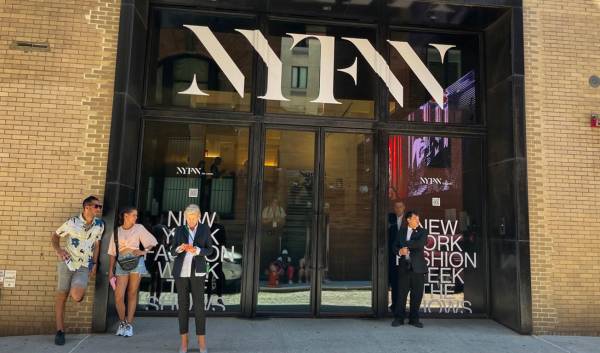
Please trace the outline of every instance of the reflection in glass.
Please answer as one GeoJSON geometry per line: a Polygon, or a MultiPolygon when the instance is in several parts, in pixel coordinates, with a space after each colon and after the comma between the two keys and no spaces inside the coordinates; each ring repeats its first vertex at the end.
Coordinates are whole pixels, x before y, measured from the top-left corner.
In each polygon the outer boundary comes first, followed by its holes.
{"type": "Polygon", "coordinates": [[[313,234],[314,200],[313,188],[314,182],[314,158],[315,132],[276,130],[267,130],[266,139],[264,169],[264,178],[262,187],[263,197],[263,206],[261,210],[260,271],[259,279],[258,311],[266,311],[309,312],[311,302],[310,245],[313,234]]]}
{"type": "Polygon", "coordinates": [[[398,77],[404,88],[404,106],[402,107],[391,97],[389,107],[390,119],[443,124],[454,123],[476,123],[480,121],[478,111],[477,101],[478,93],[477,89],[479,73],[478,50],[478,37],[473,35],[450,35],[404,32],[393,32],[390,40],[408,42],[424,64],[444,90],[444,100],[441,106],[435,102],[423,84],[419,81],[406,62],[396,50],[392,49],[390,53],[390,67],[394,75],[398,77]],[[445,54],[442,61],[439,51],[429,44],[441,44],[454,45],[445,54]]]}
{"type": "Polygon", "coordinates": [[[296,89],[307,89],[308,68],[304,66],[301,67],[297,66],[293,66],[292,69],[292,79],[291,88],[296,89]]]}
{"type": "Polygon", "coordinates": [[[267,113],[312,115],[353,118],[374,119],[374,97],[375,85],[374,74],[355,47],[350,42],[340,39],[344,36],[348,37],[367,38],[374,44],[374,31],[370,30],[353,28],[349,29],[317,25],[308,25],[296,23],[271,22],[268,39],[271,47],[281,60],[283,68],[282,77],[282,93],[289,100],[285,101],[267,101],[267,113]],[[334,65],[335,69],[333,79],[334,85],[333,89],[334,97],[341,104],[316,103],[311,101],[316,100],[320,93],[321,57],[321,44],[318,39],[310,38],[302,40],[292,48],[293,40],[287,33],[308,34],[335,37],[334,65]],[[351,67],[354,62],[357,57],[357,74],[358,80],[356,84],[350,76],[337,70],[351,67]]]}
{"type": "Polygon", "coordinates": [[[211,275],[208,283],[206,305],[209,311],[239,311],[242,270],[243,239],[245,235],[249,129],[227,126],[196,124],[147,122],[144,134],[139,202],[142,222],[155,236],[161,245],[145,259],[151,276],[143,277],[139,297],[139,309],[157,311],[176,310],[176,291],[171,273],[172,259],[167,252],[173,229],[183,222],[182,212],[189,203],[198,204],[205,215],[202,221],[212,223],[213,239],[217,250],[211,264],[211,275]],[[217,214],[213,222],[211,214],[217,214]]]}
{"type": "Polygon", "coordinates": [[[325,229],[319,249],[322,255],[323,276],[321,298],[321,311],[361,311],[370,312],[372,305],[372,267],[373,245],[373,214],[374,196],[373,145],[372,136],[368,134],[338,133],[327,133],[325,143],[325,170],[324,207],[325,229]]]}
{"type": "MultiPolygon", "coordinates": [[[[429,230],[428,242],[425,248],[425,256],[429,266],[429,271],[426,281],[422,310],[428,313],[452,313],[465,314],[485,312],[485,283],[483,267],[484,261],[483,242],[481,230],[482,215],[481,194],[481,141],[474,138],[457,138],[426,136],[390,136],[388,141],[389,155],[389,226],[393,226],[393,210],[395,202],[403,202],[407,210],[418,210],[422,225],[429,230]]],[[[393,256],[390,248],[388,254],[393,256]]]]}
{"type": "Polygon", "coordinates": [[[235,29],[253,29],[253,21],[226,17],[222,18],[196,14],[190,11],[160,10],[156,9],[155,14],[155,35],[153,39],[151,69],[148,100],[150,105],[172,106],[192,108],[204,108],[237,111],[249,111],[252,97],[251,91],[252,81],[253,50],[251,46],[235,29]],[[208,26],[219,42],[245,77],[243,98],[241,97],[196,35],[183,25],[208,26]],[[180,93],[191,87],[195,76],[197,87],[209,95],[189,95],[180,93]]]}

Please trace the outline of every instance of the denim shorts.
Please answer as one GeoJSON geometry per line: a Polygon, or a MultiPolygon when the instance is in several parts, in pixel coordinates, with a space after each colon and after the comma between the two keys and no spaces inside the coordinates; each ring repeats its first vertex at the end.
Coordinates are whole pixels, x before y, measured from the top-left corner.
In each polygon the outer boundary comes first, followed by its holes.
{"type": "MultiPolygon", "coordinates": [[[[147,274],[147,272],[144,261],[144,257],[142,256],[143,257],[139,257],[139,261],[137,267],[130,271],[126,271],[121,268],[118,261],[116,261],[116,268],[115,275],[118,276],[128,275],[131,273],[136,273],[141,275],[143,274],[147,274]]],[[[135,256],[124,256],[119,258],[124,259],[130,258],[135,256]]]]}
{"type": "Polygon", "coordinates": [[[71,288],[75,287],[82,288],[87,288],[89,276],[89,269],[85,267],[81,267],[75,271],[71,271],[67,266],[64,261],[60,261],[57,265],[58,282],[57,285],[57,292],[65,293],[69,292],[71,288]]]}

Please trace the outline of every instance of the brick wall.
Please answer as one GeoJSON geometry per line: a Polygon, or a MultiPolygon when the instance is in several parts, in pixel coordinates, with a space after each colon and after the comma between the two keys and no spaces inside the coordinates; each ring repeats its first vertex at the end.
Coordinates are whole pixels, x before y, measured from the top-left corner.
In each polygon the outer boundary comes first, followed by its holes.
{"type": "MultiPolygon", "coordinates": [[[[103,195],[104,187],[112,104],[120,2],[107,0],[46,1],[42,0],[0,0],[0,119],[0,269],[17,270],[17,283],[14,289],[0,288],[0,335],[41,333],[54,331],[54,299],[56,283],[56,257],[50,245],[50,234],[68,217],[79,212],[82,198],[90,194],[103,195]],[[10,48],[14,40],[50,43],[49,51],[24,52],[10,48]]],[[[68,332],[90,331],[93,285],[89,285],[87,298],[79,306],[68,301],[66,319],[68,332]]]]}
{"type": "MultiPolygon", "coordinates": [[[[119,10],[119,1],[97,0],[76,1],[0,0],[0,148],[0,269],[17,269],[17,285],[15,289],[0,288],[0,335],[50,332],[54,330],[55,256],[50,245],[50,234],[69,216],[79,212],[81,199],[88,194],[103,195],[112,103],[119,10]],[[48,42],[51,50],[25,53],[10,47],[13,40],[48,42]]],[[[600,129],[589,129],[589,113],[600,110],[600,89],[592,89],[587,83],[589,76],[600,72],[600,0],[524,0],[527,134],[533,307],[534,332],[539,333],[600,334],[600,262],[596,254],[600,252],[600,218],[597,214],[600,203],[600,129]]],[[[87,298],[82,304],[68,303],[66,321],[69,332],[89,331],[93,289],[90,285],[87,298]]]]}
{"type": "Polygon", "coordinates": [[[600,215],[600,129],[589,128],[590,112],[600,112],[600,88],[591,88],[587,82],[592,74],[600,75],[600,0],[524,0],[524,19],[527,140],[533,312],[534,333],[600,335],[600,215]]]}

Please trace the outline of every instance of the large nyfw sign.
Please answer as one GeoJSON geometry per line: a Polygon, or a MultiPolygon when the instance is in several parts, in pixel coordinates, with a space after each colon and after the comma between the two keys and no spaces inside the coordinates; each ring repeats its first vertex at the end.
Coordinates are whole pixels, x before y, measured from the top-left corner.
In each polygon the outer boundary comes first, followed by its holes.
{"type": "MultiPolygon", "coordinates": [[[[334,74],[336,69],[334,65],[335,47],[335,36],[289,33],[285,33],[293,40],[290,50],[304,40],[309,39],[316,39],[320,45],[320,71],[319,94],[311,103],[342,104],[334,97],[334,74]]],[[[248,41],[261,58],[267,67],[267,85],[265,94],[258,97],[266,100],[283,101],[289,101],[282,93],[282,62],[269,45],[264,35],[258,30],[234,29],[248,41]]],[[[244,75],[210,29],[206,26],[183,25],[192,31],[208,52],[239,95],[243,98],[245,79],[244,75]]],[[[351,43],[374,71],[386,85],[390,93],[399,104],[403,107],[403,86],[392,72],[388,64],[367,39],[361,38],[342,37],[341,39],[351,43]]],[[[406,41],[396,41],[388,40],[389,45],[400,54],[417,78],[424,86],[438,105],[443,108],[444,90],[411,46],[406,41]]],[[[198,87],[195,74],[191,85],[179,94],[206,96],[210,95],[198,87]]],[[[357,85],[357,57],[351,66],[337,69],[337,71],[349,75],[357,85]]],[[[442,64],[448,50],[455,46],[444,44],[429,44],[439,53],[442,64]]]]}

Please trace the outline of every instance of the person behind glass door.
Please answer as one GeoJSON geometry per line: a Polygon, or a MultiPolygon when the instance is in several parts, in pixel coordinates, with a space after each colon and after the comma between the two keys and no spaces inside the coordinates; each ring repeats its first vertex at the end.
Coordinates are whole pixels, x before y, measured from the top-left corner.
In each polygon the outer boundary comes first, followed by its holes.
{"type": "Polygon", "coordinates": [[[210,171],[212,175],[212,178],[220,178],[222,173],[220,169],[219,169],[222,162],[222,158],[220,157],[216,157],[212,164],[210,168],[210,171]]]}
{"type": "Polygon", "coordinates": [[[390,311],[394,313],[397,296],[397,282],[396,251],[394,251],[394,242],[403,223],[403,218],[405,210],[405,204],[401,201],[394,202],[394,212],[388,215],[388,267],[388,281],[391,288],[391,300],[390,311]]]}
{"type": "Polygon", "coordinates": [[[137,209],[133,207],[126,207],[119,214],[117,233],[116,237],[118,240],[118,254],[115,243],[115,234],[112,234],[107,252],[110,258],[109,269],[109,280],[116,276],[115,299],[115,304],[119,320],[119,325],[116,334],[118,336],[130,337],[133,336],[133,322],[138,299],[138,292],[142,275],[147,273],[145,265],[144,257],[150,250],[156,246],[158,242],[150,232],[141,224],[136,224],[138,213],[137,209]],[[117,259],[137,258],[138,258],[138,266],[129,271],[122,269],[117,259]],[[127,294],[127,317],[126,314],[125,295],[127,294]],[[140,242],[144,249],[140,251],[140,242]]]}
{"type": "Polygon", "coordinates": [[[201,353],[207,353],[205,333],[206,322],[204,308],[204,290],[207,265],[205,257],[211,255],[213,251],[209,226],[199,223],[201,212],[199,207],[192,203],[184,210],[185,224],[176,228],[174,238],[171,244],[171,253],[175,258],[172,272],[175,280],[178,298],[178,310],[179,330],[181,337],[180,352],[187,352],[188,346],[188,332],[190,301],[189,297],[191,292],[194,308],[196,333],[201,353]]]}
{"type": "Polygon", "coordinates": [[[428,236],[428,231],[420,226],[419,219],[419,215],[414,211],[407,211],[404,217],[408,226],[402,226],[398,232],[394,245],[395,253],[399,254],[397,279],[398,287],[398,294],[392,326],[396,327],[404,324],[404,320],[406,315],[406,302],[409,291],[410,293],[410,303],[409,324],[422,329],[423,325],[419,320],[419,311],[424,291],[425,275],[427,272],[427,266],[424,256],[424,249],[428,236]]]}
{"type": "Polygon", "coordinates": [[[296,269],[292,264],[292,258],[290,257],[287,249],[283,249],[281,253],[281,256],[277,259],[281,259],[282,268],[286,276],[287,281],[289,285],[293,284],[293,280],[295,273],[296,269]]]}
{"type": "Polygon", "coordinates": [[[271,203],[263,209],[261,216],[264,227],[268,230],[268,234],[278,237],[278,246],[277,253],[281,252],[282,248],[282,236],[283,226],[285,225],[286,215],[287,217],[285,210],[280,206],[278,198],[273,198],[271,203]]]}

